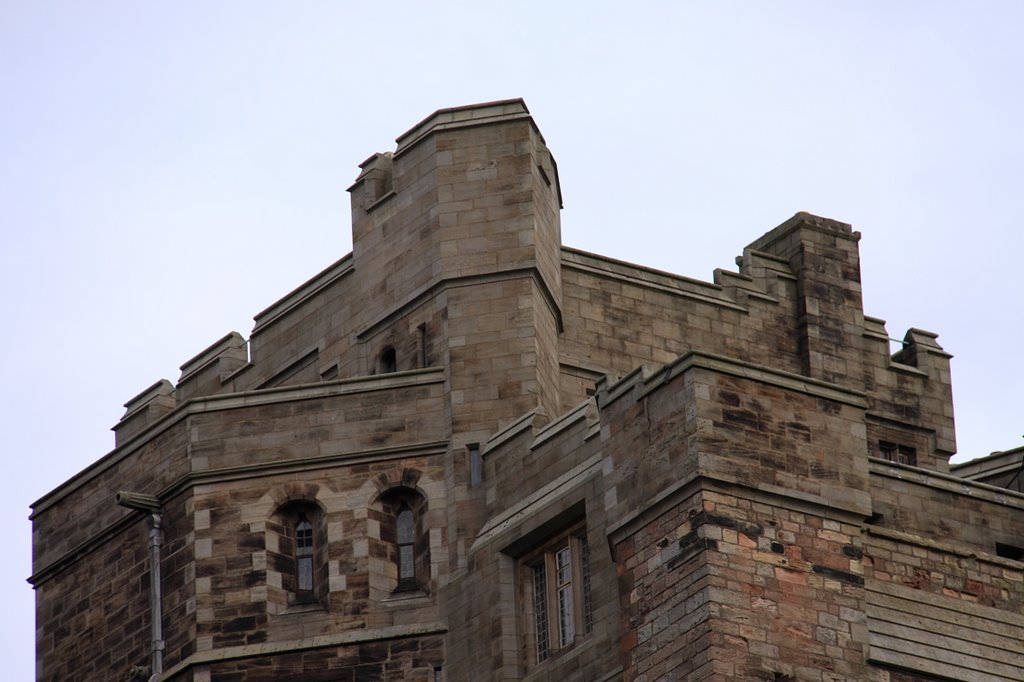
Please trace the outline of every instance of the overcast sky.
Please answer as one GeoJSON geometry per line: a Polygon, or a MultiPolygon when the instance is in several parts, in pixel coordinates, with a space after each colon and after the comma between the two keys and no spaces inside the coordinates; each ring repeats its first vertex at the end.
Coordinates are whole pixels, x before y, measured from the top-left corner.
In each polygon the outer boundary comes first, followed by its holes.
{"type": "Polygon", "coordinates": [[[32,679],[34,643],[28,505],[110,450],[123,403],[161,377],[176,381],[180,364],[232,329],[248,337],[252,316],[351,249],[347,187],[371,152],[394,150],[394,138],[437,108],[524,96],[558,163],[564,199],[562,239],[571,246],[710,281],[715,267],[731,268],[744,246],[800,209],[852,223],[861,234],[865,313],[888,320],[889,336],[900,338],[912,326],[935,331],[952,360],[960,460],[1024,444],[1024,361],[1017,349],[1023,337],[1024,167],[1024,4],[1016,2],[646,3],[564,2],[449,3],[301,2],[0,2],[0,274],[3,296],[1,418],[10,477],[1,507],[10,542],[2,567],[8,613],[2,641],[5,679],[32,679]]]}

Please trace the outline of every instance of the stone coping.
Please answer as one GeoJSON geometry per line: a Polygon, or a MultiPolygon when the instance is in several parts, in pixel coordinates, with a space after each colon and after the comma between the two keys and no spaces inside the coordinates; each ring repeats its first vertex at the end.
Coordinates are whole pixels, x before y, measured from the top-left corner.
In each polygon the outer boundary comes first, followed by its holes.
{"type": "Polygon", "coordinates": [[[1024,510],[1024,493],[971,480],[963,477],[914,466],[896,463],[879,457],[869,456],[870,474],[896,479],[986,501],[992,503],[1024,510]]]}
{"type": "Polygon", "coordinates": [[[127,409],[121,420],[122,422],[130,416],[143,409],[152,401],[156,398],[162,396],[174,399],[174,386],[168,379],[161,379],[131,398],[123,406],[127,409]]]}
{"type": "Polygon", "coordinates": [[[801,375],[769,368],[748,362],[714,354],[692,351],[685,354],[651,374],[645,374],[641,368],[635,369],[616,383],[599,382],[597,392],[598,404],[602,408],[634,390],[638,391],[637,399],[647,395],[690,369],[699,368],[760,382],[865,409],[867,409],[866,393],[801,375]]]}
{"type": "Polygon", "coordinates": [[[1010,450],[994,452],[989,455],[963,462],[949,465],[952,472],[963,478],[971,479],[975,477],[995,475],[1019,469],[1024,461],[1024,447],[1019,447],[1010,450]]]}
{"type": "MultiPolygon", "coordinates": [[[[721,285],[690,278],[563,246],[562,251],[562,267],[651,289],[657,290],[667,294],[745,312],[746,308],[738,304],[729,297],[721,285]]],[[[764,292],[764,297],[774,300],[764,292]]]]}
{"type": "Polygon", "coordinates": [[[526,119],[534,122],[523,98],[510,99],[438,109],[405,132],[396,138],[396,150],[394,155],[398,157],[434,132],[481,125],[498,122],[526,119]]]}
{"type": "Polygon", "coordinates": [[[815,215],[804,211],[800,211],[749,245],[749,249],[765,251],[772,245],[784,239],[795,230],[805,228],[828,235],[856,241],[860,240],[861,234],[853,230],[851,225],[840,221],[815,215]]]}
{"type": "Polygon", "coordinates": [[[350,252],[287,294],[277,301],[254,316],[255,325],[252,331],[254,335],[285,315],[325,288],[339,279],[351,273],[353,269],[353,254],[350,252]]]}
{"type": "Polygon", "coordinates": [[[186,381],[226,352],[232,349],[246,349],[247,342],[240,333],[233,330],[184,363],[179,368],[181,373],[178,383],[186,381]]]}

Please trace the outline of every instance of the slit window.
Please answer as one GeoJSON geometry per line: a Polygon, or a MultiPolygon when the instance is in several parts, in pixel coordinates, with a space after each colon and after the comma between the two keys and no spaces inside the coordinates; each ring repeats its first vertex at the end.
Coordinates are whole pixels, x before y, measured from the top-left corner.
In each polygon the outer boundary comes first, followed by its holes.
{"type": "Polygon", "coordinates": [[[468,446],[470,461],[470,483],[471,487],[479,487],[482,482],[482,461],[479,444],[472,444],[468,446]]]}
{"type": "Polygon", "coordinates": [[[999,557],[1001,557],[1017,561],[1024,561],[1024,548],[1012,545],[996,542],[996,552],[999,557]]]}
{"type": "Polygon", "coordinates": [[[397,372],[397,358],[395,348],[388,346],[381,353],[378,360],[378,373],[383,374],[397,372]]]}

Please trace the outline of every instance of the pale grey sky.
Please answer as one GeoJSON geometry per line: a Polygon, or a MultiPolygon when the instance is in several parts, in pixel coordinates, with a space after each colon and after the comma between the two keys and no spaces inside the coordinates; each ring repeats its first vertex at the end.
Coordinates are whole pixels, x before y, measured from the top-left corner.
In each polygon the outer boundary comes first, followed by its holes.
{"type": "Polygon", "coordinates": [[[1016,2],[647,2],[540,2],[488,3],[52,2],[0,2],[0,273],[6,322],[0,345],[5,362],[0,409],[11,479],[1,504],[11,555],[2,568],[9,612],[2,645],[5,679],[32,679],[34,642],[28,504],[110,450],[122,403],[162,376],[176,381],[179,365],[231,329],[248,336],[253,315],[351,249],[347,188],[370,153],[393,149],[395,137],[438,107],[524,96],[559,164],[564,199],[563,240],[568,245],[707,280],[715,267],[731,268],[742,247],[800,209],[850,222],[860,231],[865,313],[888,320],[889,336],[901,337],[910,325],[936,331],[952,360],[960,460],[1024,444],[1024,361],[1017,349],[1024,332],[1024,302],[1020,260],[1024,248],[1023,5],[1016,2]]]}

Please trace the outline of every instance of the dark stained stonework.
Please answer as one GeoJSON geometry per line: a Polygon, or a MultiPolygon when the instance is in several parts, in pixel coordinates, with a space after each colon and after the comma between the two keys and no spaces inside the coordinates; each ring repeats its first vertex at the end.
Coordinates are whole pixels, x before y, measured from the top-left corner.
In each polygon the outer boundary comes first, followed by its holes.
{"type": "Polygon", "coordinates": [[[1020,492],[1021,449],[950,469],[955,446],[949,357],[931,332],[911,328],[894,356],[884,322],[862,311],[858,233],[840,222],[800,212],[743,249],[736,272],[717,270],[707,283],[564,247],[560,235],[561,194],[556,164],[523,101],[512,100],[437,111],[398,139],[395,152],[370,156],[351,188],[353,251],[257,315],[249,340],[231,332],[184,364],[177,385],[161,380],[128,402],[111,452],[33,505],[38,680],[67,682],[127,679],[152,663],[148,513],[117,506],[114,494],[125,490],[156,498],[161,516],[162,680],[181,682],[693,681],[914,682],[929,680],[1020,680],[1024,643],[1024,496],[1020,492]],[[900,448],[917,458],[913,467],[884,458],[900,448]]]}

